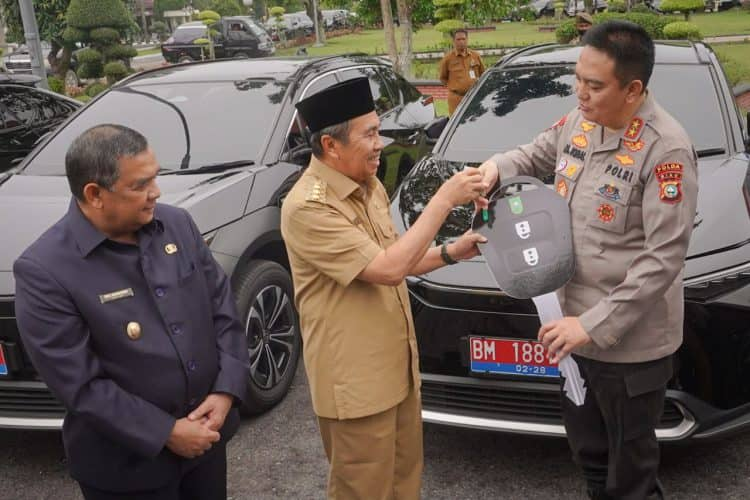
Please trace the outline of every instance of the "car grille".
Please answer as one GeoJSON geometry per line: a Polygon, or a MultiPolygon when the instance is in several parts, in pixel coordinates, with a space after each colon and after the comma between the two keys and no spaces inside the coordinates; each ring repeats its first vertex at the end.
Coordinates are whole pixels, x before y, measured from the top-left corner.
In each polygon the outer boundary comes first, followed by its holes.
{"type": "Polygon", "coordinates": [[[15,317],[13,300],[6,297],[0,300],[0,339],[9,355],[11,346],[16,349],[16,353],[20,352],[20,366],[11,371],[11,379],[0,378],[0,418],[8,417],[13,418],[62,418],[65,413],[64,408],[51,393],[46,385],[39,378],[32,366],[30,361],[20,347],[20,337],[15,317]]]}
{"type": "MultiPolygon", "coordinates": [[[[490,381],[472,380],[471,384],[460,384],[423,379],[421,388],[423,408],[427,410],[446,412],[465,416],[562,425],[562,418],[560,397],[557,384],[540,384],[514,383],[512,387],[501,384],[494,384],[490,381]]],[[[665,400],[664,413],[657,428],[671,428],[680,424],[684,418],[677,406],[671,400],[665,400]]]]}
{"type": "Polygon", "coordinates": [[[11,62],[7,61],[5,64],[6,68],[10,71],[31,71],[31,66],[30,62],[11,62]]]}
{"type": "Polygon", "coordinates": [[[64,408],[52,394],[43,382],[29,381],[0,381],[0,416],[22,418],[26,417],[43,418],[62,418],[65,414],[64,408]]]}

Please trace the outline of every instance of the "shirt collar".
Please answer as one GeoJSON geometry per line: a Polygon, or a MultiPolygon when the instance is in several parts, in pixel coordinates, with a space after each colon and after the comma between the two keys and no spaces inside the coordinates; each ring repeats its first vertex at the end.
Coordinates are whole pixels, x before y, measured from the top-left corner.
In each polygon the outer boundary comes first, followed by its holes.
{"type": "Polygon", "coordinates": [[[468,56],[469,54],[469,49],[467,48],[462,51],[458,51],[458,50],[454,48],[453,51],[456,56],[468,56]]]}
{"type": "MultiPolygon", "coordinates": [[[[315,176],[326,182],[327,186],[332,190],[334,194],[339,200],[343,200],[351,195],[355,193],[360,194],[362,199],[364,199],[362,186],[355,181],[344,174],[330,167],[312,155],[308,170],[310,174],[315,176]]],[[[368,191],[371,193],[374,188],[374,179],[370,177],[367,181],[368,191]]]]}
{"type": "MultiPolygon", "coordinates": [[[[72,197],[69,205],[68,214],[71,230],[82,256],[86,257],[103,242],[107,240],[106,235],[96,228],[86,217],[81,210],[75,197],[72,197]]],[[[138,233],[142,233],[151,236],[154,231],[163,231],[164,227],[162,221],[157,218],[158,206],[157,206],[153,220],[148,224],[139,229],[138,233]]]]}

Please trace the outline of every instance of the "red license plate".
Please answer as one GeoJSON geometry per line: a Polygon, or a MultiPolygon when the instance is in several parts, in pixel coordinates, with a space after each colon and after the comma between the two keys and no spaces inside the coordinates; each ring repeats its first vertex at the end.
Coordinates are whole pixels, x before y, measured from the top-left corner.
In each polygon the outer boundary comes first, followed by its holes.
{"type": "Polygon", "coordinates": [[[2,343],[0,343],[0,375],[4,376],[9,374],[7,362],[5,357],[4,350],[2,343]]]}
{"type": "Polygon", "coordinates": [[[495,374],[507,374],[542,377],[560,377],[558,365],[550,362],[548,352],[540,342],[535,341],[512,339],[503,339],[483,337],[469,337],[470,369],[473,373],[495,374]]]}

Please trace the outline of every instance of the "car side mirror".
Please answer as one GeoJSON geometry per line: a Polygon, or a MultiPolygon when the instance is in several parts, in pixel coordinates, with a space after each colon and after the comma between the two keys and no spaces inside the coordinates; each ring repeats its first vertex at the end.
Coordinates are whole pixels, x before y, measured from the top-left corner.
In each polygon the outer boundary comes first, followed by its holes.
{"type": "Polygon", "coordinates": [[[426,127],[425,130],[426,135],[429,140],[436,141],[440,136],[448,122],[449,118],[446,116],[433,119],[426,127]]]}

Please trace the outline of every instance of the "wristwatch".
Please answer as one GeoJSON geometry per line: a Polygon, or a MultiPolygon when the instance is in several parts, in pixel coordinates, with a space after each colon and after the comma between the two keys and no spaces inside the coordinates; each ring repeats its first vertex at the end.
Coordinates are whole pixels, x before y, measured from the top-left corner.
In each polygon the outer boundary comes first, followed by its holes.
{"type": "Polygon", "coordinates": [[[446,263],[444,264],[451,265],[456,264],[459,262],[455,260],[448,254],[447,247],[448,243],[447,242],[443,242],[440,253],[442,260],[446,263]]]}

